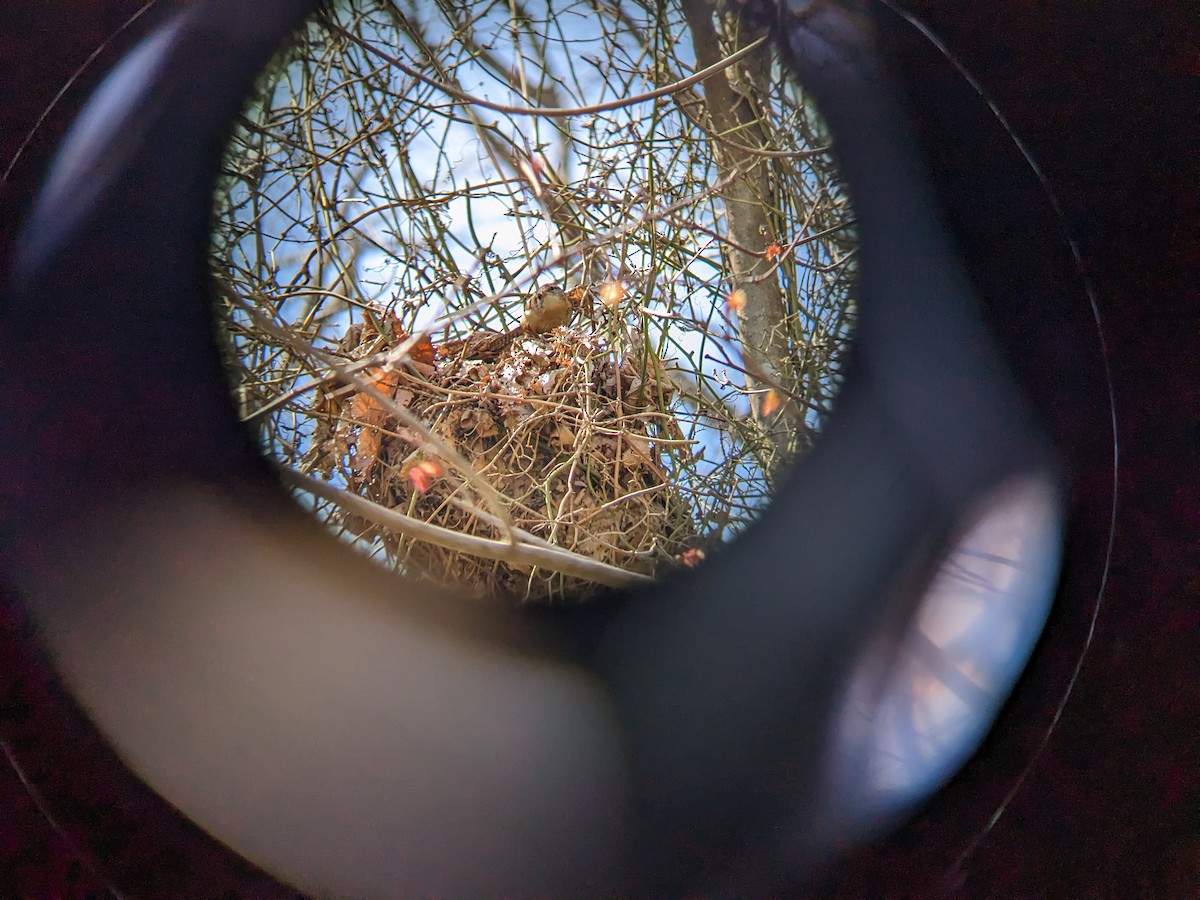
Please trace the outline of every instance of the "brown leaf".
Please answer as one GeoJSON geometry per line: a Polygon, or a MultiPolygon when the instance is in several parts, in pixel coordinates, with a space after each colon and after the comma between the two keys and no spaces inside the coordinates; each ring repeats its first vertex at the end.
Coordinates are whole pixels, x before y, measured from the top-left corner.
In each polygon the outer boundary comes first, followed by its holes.
{"type": "Polygon", "coordinates": [[[423,335],[414,345],[409,351],[408,358],[415,363],[420,363],[429,366],[434,365],[436,356],[434,347],[431,338],[427,335],[423,335]]]}
{"type": "Polygon", "coordinates": [[[589,447],[593,449],[607,459],[615,459],[617,452],[617,438],[609,435],[599,435],[589,438],[589,447]]]}
{"type": "Polygon", "coordinates": [[[387,396],[391,397],[396,389],[400,379],[400,373],[397,369],[378,367],[372,367],[365,370],[366,381],[374,390],[387,396]]]}
{"type": "Polygon", "coordinates": [[[473,433],[480,437],[490,437],[500,433],[493,416],[484,410],[478,409],[468,409],[462,413],[457,422],[458,427],[465,432],[473,433]]]}
{"type": "Polygon", "coordinates": [[[535,378],[531,379],[529,387],[532,392],[540,393],[544,395],[550,395],[555,391],[564,373],[562,369],[552,369],[542,373],[535,378]]]}
{"type": "Polygon", "coordinates": [[[373,390],[360,391],[355,394],[339,425],[339,434],[345,436],[355,425],[360,429],[357,437],[353,439],[355,454],[351,461],[351,469],[357,473],[368,472],[378,457],[381,441],[379,427],[387,419],[387,412],[379,395],[392,399],[400,376],[398,371],[390,369],[372,368],[365,371],[366,381],[373,390]]]}
{"type": "Polygon", "coordinates": [[[568,291],[567,296],[573,308],[582,310],[589,316],[594,315],[594,303],[597,292],[588,286],[580,285],[568,291]]]}
{"type": "Polygon", "coordinates": [[[373,428],[368,428],[356,438],[347,442],[348,447],[353,446],[354,452],[349,461],[351,471],[357,474],[367,474],[373,466],[377,460],[380,447],[380,437],[378,431],[373,428]]]}
{"type": "Polygon", "coordinates": [[[623,434],[622,439],[629,450],[629,455],[633,458],[632,462],[624,456],[622,460],[623,464],[630,466],[640,464],[656,470],[657,465],[652,452],[651,442],[649,438],[640,435],[628,434],[623,434]]]}
{"type": "Polygon", "coordinates": [[[576,435],[574,431],[564,423],[560,422],[556,425],[555,430],[550,439],[552,444],[560,448],[574,447],[576,435]]]}

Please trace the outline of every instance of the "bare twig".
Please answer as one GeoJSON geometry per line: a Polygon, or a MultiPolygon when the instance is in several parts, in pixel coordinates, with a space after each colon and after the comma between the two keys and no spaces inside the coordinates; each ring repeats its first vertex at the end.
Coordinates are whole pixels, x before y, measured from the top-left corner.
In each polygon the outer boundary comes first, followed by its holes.
{"type": "Polygon", "coordinates": [[[422,521],[389,509],[327,482],[304,475],[286,467],[278,467],[281,476],[295,487],[333,503],[341,508],[390,531],[453,550],[521,566],[537,566],[611,587],[619,588],[652,582],[651,578],[621,569],[542,542],[526,542],[523,532],[520,540],[500,541],[466,534],[422,521]]]}
{"type": "Polygon", "coordinates": [[[768,41],[766,35],[740,49],[735,53],[685,78],[668,85],[636,95],[604,103],[585,106],[561,108],[516,106],[496,103],[463,91],[425,75],[394,56],[365,41],[328,20],[325,27],[341,35],[410,76],[464,103],[504,114],[548,118],[562,118],[600,113],[619,109],[673,94],[708,79],[747,56],[768,41]]]}

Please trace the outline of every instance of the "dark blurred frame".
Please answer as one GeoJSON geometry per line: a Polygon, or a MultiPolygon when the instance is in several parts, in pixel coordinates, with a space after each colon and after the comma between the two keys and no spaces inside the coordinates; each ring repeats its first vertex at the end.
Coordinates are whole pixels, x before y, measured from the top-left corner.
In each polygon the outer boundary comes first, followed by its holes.
{"type": "MultiPolygon", "coordinates": [[[[1182,892],[1195,885],[1200,807],[1191,741],[1195,732],[1195,597],[1195,417],[1196,402],[1194,256],[1194,117],[1184,111],[1194,71],[1182,25],[1146,8],[1101,20],[1087,10],[1026,10],[940,6],[930,18],[1025,137],[1062,202],[1095,288],[1117,387],[1122,499],[1105,607],[1073,700],[1012,804],[966,862],[958,889],[972,894],[1182,892]]],[[[1006,299],[1005,237],[1015,229],[1042,229],[1046,235],[1045,280],[1031,286],[1029,309],[1006,308],[990,322],[1015,356],[1026,359],[1018,374],[1070,459],[1075,482],[1064,595],[1033,665],[993,738],[965,772],[899,835],[856,856],[835,879],[846,893],[909,893],[935,887],[1006,795],[1053,719],[1091,626],[1111,523],[1096,500],[1111,492],[1112,448],[1094,440],[1104,430],[1107,400],[1095,357],[1078,351],[1097,339],[1086,309],[1075,303],[1047,323],[1043,303],[1078,291],[1074,262],[1058,238],[1063,226],[1039,198],[1014,199],[1008,175],[1024,164],[998,142],[986,165],[957,156],[963,122],[980,113],[946,65],[920,50],[910,30],[886,28],[884,47],[910,94],[950,224],[973,239],[961,247],[980,293],[1006,299]]],[[[8,614],[3,621],[2,722],[6,739],[46,767],[25,773],[61,819],[62,831],[51,831],[11,777],[5,784],[17,814],[3,834],[14,851],[0,893],[87,893],[85,873],[70,886],[73,852],[63,832],[132,894],[269,893],[271,885],[138,787],[65,699],[29,648],[27,626],[8,614]]],[[[122,17],[75,4],[48,4],[0,24],[7,70],[24,73],[4,81],[4,162],[59,86],[122,17]]],[[[55,136],[87,91],[77,84],[48,119],[0,193],[5,252],[55,136]]]]}

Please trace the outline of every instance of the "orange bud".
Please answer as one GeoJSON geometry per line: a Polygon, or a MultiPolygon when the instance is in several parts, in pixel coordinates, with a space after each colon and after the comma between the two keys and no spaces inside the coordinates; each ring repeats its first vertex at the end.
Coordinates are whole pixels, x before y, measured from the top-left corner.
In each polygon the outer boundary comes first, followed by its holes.
{"type": "Polygon", "coordinates": [[[607,281],[598,286],[597,291],[602,303],[610,309],[614,309],[619,306],[625,295],[625,290],[623,285],[618,281],[607,281]]]}
{"type": "Polygon", "coordinates": [[[442,474],[442,470],[436,461],[426,459],[416,463],[407,471],[407,477],[415,489],[422,494],[426,493],[432,485],[433,480],[442,474]]]}
{"type": "Polygon", "coordinates": [[[739,288],[731,292],[726,301],[729,309],[735,313],[740,314],[744,311],[747,299],[745,291],[739,288]]]}
{"type": "Polygon", "coordinates": [[[770,416],[779,410],[782,405],[782,399],[779,392],[776,389],[772,388],[767,390],[762,400],[760,408],[760,414],[764,417],[770,416]]]}

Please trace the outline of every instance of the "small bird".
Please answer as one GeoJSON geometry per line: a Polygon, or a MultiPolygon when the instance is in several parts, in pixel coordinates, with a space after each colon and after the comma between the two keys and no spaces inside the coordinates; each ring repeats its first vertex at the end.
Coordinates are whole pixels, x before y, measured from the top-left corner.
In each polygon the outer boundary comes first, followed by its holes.
{"type": "Polygon", "coordinates": [[[571,319],[574,309],[571,299],[561,287],[555,284],[540,286],[526,298],[524,316],[521,323],[521,330],[530,335],[545,333],[557,327],[567,325],[571,319]]]}
{"type": "Polygon", "coordinates": [[[520,335],[539,335],[568,324],[574,312],[577,299],[570,294],[557,284],[548,284],[540,287],[527,295],[524,305],[524,312],[520,325],[506,332],[479,332],[466,337],[445,342],[436,349],[441,357],[460,356],[470,359],[490,358],[499,355],[520,335]]]}

